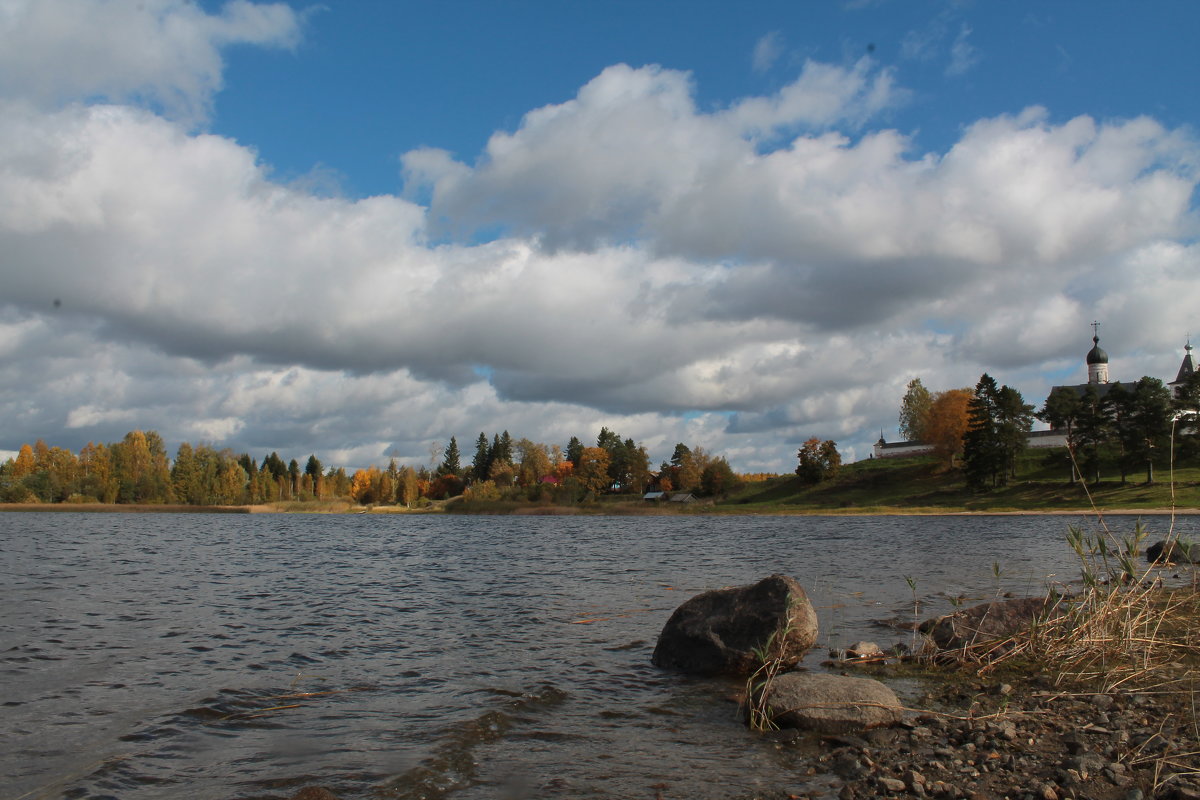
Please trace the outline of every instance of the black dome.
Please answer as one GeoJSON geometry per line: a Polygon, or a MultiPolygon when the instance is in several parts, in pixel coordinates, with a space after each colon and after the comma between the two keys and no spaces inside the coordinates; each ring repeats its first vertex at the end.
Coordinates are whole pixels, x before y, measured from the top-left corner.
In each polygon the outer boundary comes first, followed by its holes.
{"type": "Polygon", "coordinates": [[[1087,355],[1086,362],[1088,365],[1099,364],[1109,364],[1109,359],[1108,355],[1098,344],[1098,337],[1093,337],[1094,346],[1087,355]]]}

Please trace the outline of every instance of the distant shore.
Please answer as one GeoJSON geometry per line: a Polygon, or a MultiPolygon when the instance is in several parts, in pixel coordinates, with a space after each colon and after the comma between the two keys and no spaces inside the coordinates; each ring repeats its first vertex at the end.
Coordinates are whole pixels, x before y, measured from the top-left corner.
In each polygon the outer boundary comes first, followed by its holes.
{"type": "MultiPolygon", "coordinates": [[[[656,506],[639,507],[635,504],[624,504],[618,507],[605,508],[569,506],[519,506],[503,511],[493,511],[489,514],[521,516],[556,516],[579,515],[602,516],[655,516],[668,515],[691,516],[943,516],[1059,516],[1095,515],[1097,511],[1091,508],[1048,510],[990,510],[877,508],[857,510],[847,509],[802,509],[742,510],[734,506],[694,508],[669,510],[656,506]]],[[[269,504],[222,506],[204,506],[177,504],[31,503],[0,503],[0,512],[163,513],[238,514],[292,514],[296,513],[329,514],[375,514],[379,515],[445,513],[441,508],[412,510],[394,506],[362,507],[346,504],[343,508],[322,504],[306,508],[299,504],[290,504],[286,508],[269,504]]],[[[1099,514],[1106,516],[1183,516],[1200,515],[1200,508],[1099,509],[1099,514]]]]}

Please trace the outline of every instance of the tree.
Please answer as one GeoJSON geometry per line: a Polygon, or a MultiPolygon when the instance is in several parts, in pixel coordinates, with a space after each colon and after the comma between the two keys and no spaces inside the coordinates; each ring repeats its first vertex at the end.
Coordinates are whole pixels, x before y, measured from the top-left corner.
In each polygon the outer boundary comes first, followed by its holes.
{"type": "MultiPolygon", "coordinates": [[[[1053,430],[1064,430],[1069,454],[1073,456],[1079,444],[1076,424],[1082,409],[1081,398],[1074,388],[1065,386],[1054,387],[1037,415],[1038,419],[1050,425],[1053,430]]],[[[1070,482],[1075,483],[1077,476],[1077,469],[1073,458],[1070,458],[1070,482]]]]}
{"type": "Polygon", "coordinates": [[[609,479],[608,470],[610,459],[608,451],[599,447],[584,448],[580,456],[580,462],[574,471],[574,476],[581,484],[585,491],[589,491],[595,494],[604,493],[609,487],[609,479]]]}
{"type": "Polygon", "coordinates": [[[452,436],[450,442],[445,451],[443,461],[438,470],[438,475],[458,475],[461,470],[459,449],[457,443],[456,438],[452,436]]]}
{"type": "Polygon", "coordinates": [[[968,406],[973,395],[970,389],[953,389],[935,394],[930,409],[925,430],[925,440],[933,446],[934,451],[944,462],[946,467],[953,467],[955,458],[963,449],[963,439],[968,427],[968,406]]]}
{"type": "Polygon", "coordinates": [[[406,466],[399,470],[399,481],[397,489],[397,500],[410,509],[417,500],[419,496],[418,479],[416,471],[412,466],[406,466]]]}
{"type": "Polygon", "coordinates": [[[536,486],[543,478],[552,473],[553,468],[549,454],[545,445],[533,442],[522,437],[514,444],[519,462],[518,482],[523,486],[536,486]]]}
{"type": "Polygon", "coordinates": [[[472,462],[472,476],[477,481],[482,481],[487,480],[491,459],[491,450],[485,433],[481,431],[477,440],[476,449],[472,462]]]}
{"type": "MultiPolygon", "coordinates": [[[[1015,478],[1018,455],[1027,447],[1029,433],[1032,427],[1034,407],[1026,403],[1018,390],[1005,385],[1000,388],[995,400],[996,430],[1008,475],[1015,478]]],[[[1006,483],[1003,473],[1000,482],[1006,483]]]]}
{"type": "Polygon", "coordinates": [[[995,487],[999,475],[1004,473],[1005,466],[1004,451],[998,434],[996,405],[1000,389],[992,377],[984,372],[968,405],[968,426],[963,438],[963,460],[968,486],[978,491],[986,488],[989,482],[995,487]]]}
{"type": "Polygon", "coordinates": [[[1081,474],[1089,476],[1093,484],[1100,481],[1099,463],[1099,448],[1109,437],[1112,421],[1101,398],[1096,384],[1088,384],[1081,397],[1075,423],[1075,428],[1079,446],[1077,453],[1081,474]]]}
{"type": "Polygon", "coordinates": [[[1126,394],[1123,424],[1119,427],[1119,435],[1122,440],[1122,450],[1131,463],[1144,463],[1147,483],[1154,483],[1153,457],[1156,450],[1164,448],[1170,433],[1172,413],[1171,394],[1160,379],[1144,376],[1134,385],[1132,390],[1126,394]]]}
{"type": "Polygon", "coordinates": [[[1194,372],[1187,377],[1183,383],[1175,387],[1176,394],[1172,404],[1178,418],[1175,428],[1178,435],[1180,456],[1186,458],[1194,456],[1200,449],[1200,372],[1194,372]]]}
{"type": "Polygon", "coordinates": [[[841,467],[841,457],[836,447],[836,443],[831,440],[822,441],[817,437],[811,437],[803,443],[798,453],[799,463],[795,471],[802,483],[810,486],[835,477],[841,467]]]}
{"type": "Polygon", "coordinates": [[[902,400],[899,418],[900,434],[904,439],[912,441],[926,441],[930,414],[933,402],[933,397],[929,391],[922,383],[920,378],[914,378],[907,384],[907,390],[902,400]]]}
{"type": "Polygon", "coordinates": [[[584,448],[578,437],[572,436],[568,443],[565,454],[566,460],[572,463],[572,465],[578,465],[584,448]]]}
{"type": "Polygon", "coordinates": [[[738,485],[737,477],[725,458],[719,457],[709,462],[702,471],[700,485],[702,494],[713,497],[726,495],[738,485]]]}
{"type": "Polygon", "coordinates": [[[35,460],[32,447],[27,443],[22,445],[15,460],[12,475],[15,480],[19,480],[31,474],[35,471],[35,460]]]}
{"type": "Polygon", "coordinates": [[[310,455],[305,468],[305,475],[309,477],[311,481],[311,490],[314,497],[320,500],[321,492],[321,485],[323,477],[323,466],[315,455],[310,455]]]}

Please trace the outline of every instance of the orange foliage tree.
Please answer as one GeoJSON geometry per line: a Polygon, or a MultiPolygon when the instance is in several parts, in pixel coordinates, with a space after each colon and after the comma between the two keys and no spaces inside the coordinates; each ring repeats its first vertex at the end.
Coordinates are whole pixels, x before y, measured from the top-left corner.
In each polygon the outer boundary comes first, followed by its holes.
{"type": "Polygon", "coordinates": [[[953,389],[936,393],[929,408],[925,432],[925,438],[933,447],[936,454],[945,461],[947,466],[952,467],[956,456],[962,451],[964,436],[969,426],[968,407],[973,395],[971,389],[953,389]]]}

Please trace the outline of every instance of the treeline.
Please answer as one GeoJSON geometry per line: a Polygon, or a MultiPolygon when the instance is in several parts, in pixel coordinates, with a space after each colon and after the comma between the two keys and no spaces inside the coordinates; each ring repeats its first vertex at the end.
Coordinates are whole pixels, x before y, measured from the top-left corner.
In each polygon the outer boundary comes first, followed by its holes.
{"type": "Polygon", "coordinates": [[[373,466],[349,474],[341,467],[326,468],[314,454],[302,466],[294,459],[285,463],[275,451],[260,459],[205,445],[181,444],[171,460],[161,437],[156,431],[131,431],[119,443],[87,445],[77,453],[39,441],[22,445],[16,457],[0,464],[0,502],[236,505],[340,498],[370,505],[400,505],[415,508],[459,494],[479,499],[513,499],[573,503],[604,494],[638,495],[650,489],[714,496],[729,492],[739,481],[725,460],[679,443],[670,459],[653,472],[645,448],[603,427],[593,448],[572,437],[565,449],[523,439],[514,440],[507,431],[489,438],[481,431],[472,460],[464,465],[456,438],[432,457],[437,467],[398,465],[393,458],[384,468],[373,466]]]}
{"type": "Polygon", "coordinates": [[[1067,449],[1048,455],[1069,467],[1072,483],[1083,476],[1095,483],[1101,479],[1101,464],[1115,465],[1123,484],[1131,473],[1144,469],[1147,483],[1153,482],[1155,461],[1162,463],[1173,454],[1179,462],[1200,456],[1200,373],[1192,374],[1174,393],[1159,379],[1146,376],[1134,383],[1088,384],[1082,388],[1070,386],[1055,387],[1040,410],[1025,402],[1019,390],[1000,385],[985,372],[973,390],[964,388],[932,393],[916,378],[909,382],[900,410],[900,431],[908,440],[926,442],[952,468],[959,457],[967,484],[977,490],[1006,485],[1015,474],[1017,458],[1026,447],[1034,418],[1065,434],[1067,449]]]}

